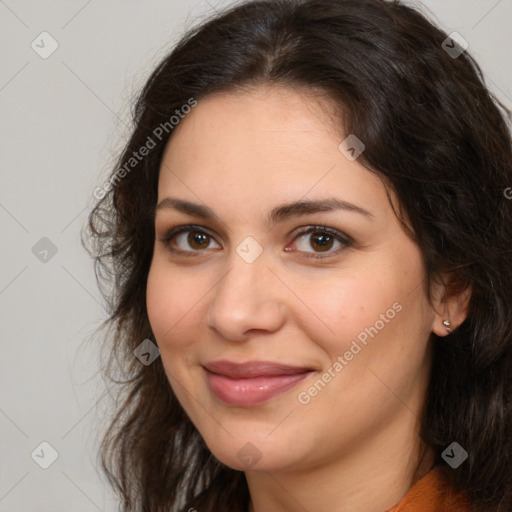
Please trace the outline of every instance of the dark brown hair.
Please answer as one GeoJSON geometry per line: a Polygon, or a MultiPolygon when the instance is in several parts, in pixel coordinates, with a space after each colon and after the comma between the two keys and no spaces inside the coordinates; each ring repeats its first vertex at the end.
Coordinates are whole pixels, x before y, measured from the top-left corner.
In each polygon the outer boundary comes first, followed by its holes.
{"type": "Polygon", "coordinates": [[[433,364],[420,436],[433,448],[452,486],[466,491],[476,511],[511,512],[512,506],[512,204],[505,191],[512,186],[512,148],[507,109],[488,91],[480,69],[467,51],[455,58],[442,47],[447,35],[417,11],[395,0],[260,0],[236,5],[188,32],[152,73],[134,106],[134,131],[90,216],[84,242],[95,259],[96,275],[111,314],[102,326],[111,329],[105,339],[112,358],[106,371],[119,385],[120,404],[103,444],[102,461],[107,475],[122,497],[125,511],[179,511],[192,507],[202,511],[246,511],[249,497],[244,473],[223,465],[210,452],[173,393],[159,358],[147,367],[134,358],[133,351],[145,339],[154,340],[146,310],[145,294],[155,235],[154,219],[159,171],[164,147],[173,133],[168,123],[164,137],[155,137],[155,131],[192,98],[198,101],[213,93],[263,83],[305,87],[326,95],[344,111],[344,132],[356,135],[367,146],[357,161],[389,182],[399,198],[401,213],[407,216],[424,258],[427,284],[441,272],[451,271],[460,287],[472,286],[468,318],[445,339],[432,334],[433,364]],[[470,454],[457,469],[451,469],[439,456],[455,440],[470,454]],[[134,153],[147,143],[149,136],[156,145],[136,166],[126,167],[134,153]]]}

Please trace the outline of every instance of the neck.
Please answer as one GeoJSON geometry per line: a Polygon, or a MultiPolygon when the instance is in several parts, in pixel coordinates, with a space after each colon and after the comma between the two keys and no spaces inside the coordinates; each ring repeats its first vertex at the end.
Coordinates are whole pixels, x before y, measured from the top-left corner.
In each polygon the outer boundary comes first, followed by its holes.
{"type": "Polygon", "coordinates": [[[356,447],[342,457],[338,455],[321,466],[303,467],[299,470],[278,472],[245,472],[251,498],[247,512],[303,512],[307,510],[335,510],[339,512],[383,512],[397,504],[414,484],[433,468],[435,460],[433,449],[427,447],[421,442],[417,433],[420,427],[418,418],[404,407],[401,415],[370,439],[366,438],[356,447]]]}

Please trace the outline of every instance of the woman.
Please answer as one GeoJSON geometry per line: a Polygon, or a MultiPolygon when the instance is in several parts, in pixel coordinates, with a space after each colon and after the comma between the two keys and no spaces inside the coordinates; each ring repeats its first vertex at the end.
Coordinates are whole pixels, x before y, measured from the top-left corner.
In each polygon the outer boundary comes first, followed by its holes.
{"type": "Polygon", "coordinates": [[[512,186],[512,143],[504,117],[510,113],[486,90],[479,67],[462,47],[409,6],[381,0],[263,0],[238,5],[193,29],[156,68],[141,93],[135,109],[135,129],[107,185],[94,193],[100,198],[88,221],[100,279],[112,284],[109,346],[123,401],[102,446],[103,466],[123,500],[124,510],[271,511],[512,511],[511,381],[512,369],[512,204],[506,191],[512,186]]]}

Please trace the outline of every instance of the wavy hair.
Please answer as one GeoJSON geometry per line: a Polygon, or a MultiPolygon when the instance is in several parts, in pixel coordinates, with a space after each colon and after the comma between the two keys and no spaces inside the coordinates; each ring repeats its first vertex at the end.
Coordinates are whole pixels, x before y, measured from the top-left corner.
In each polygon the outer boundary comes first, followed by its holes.
{"type": "Polygon", "coordinates": [[[430,382],[421,423],[421,438],[434,449],[451,485],[466,492],[476,511],[508,512],[512,511],[512,202],[512,148],[509,111],[488,89],[480,67],[466,50],[456,58],[445,51],[447,35],[418,11],[395,0],[256,0],[235,5],[191,29],[156,67],[133,105],[133,132],[94,208],[82,233],[82,242],[95,261],[96,277],[110,314],[103,324],[105,345],[111,356],[104,373],[117,383],[119,403],[101,448],[102,468],[122,499],[123,510],[152,512],[189,510],[246,512],[250,497],[244,473],[227,467],[213,456],[173,393],[159,357],[151,366],[141,365],[132,352],[145,339],[154,340],[146,309],[145,291],[155,238],[154,219],[159,171],[165,146],[172,135],[172,128],[157,138],[154,131],[190,100],[263,83],[302,87],[324,96],[343,109],[343,129],[363,140],[366,148],[357,161],[391,185],[399,199],[400,213],[410,220],[413,238],[422,251],[427,285],[442,272],[452,272],[454,289],[472,288],[467,319],[445,339],[432,334],[433,358],[430,382]],[[448,467],[440,457],[443,450],[456,440],[470,455],[456,470],[448,467]],[[154,147],[136,165],[126,166],[151,137],[154,147]]]}

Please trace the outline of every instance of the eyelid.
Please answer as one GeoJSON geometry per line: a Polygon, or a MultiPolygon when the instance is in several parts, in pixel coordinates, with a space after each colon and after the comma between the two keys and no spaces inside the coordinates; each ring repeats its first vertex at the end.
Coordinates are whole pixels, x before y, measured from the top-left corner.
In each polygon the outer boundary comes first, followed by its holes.
{"type": "MultiPolygon", "coordinates": [[[[302,254],[306,254],[306,257],[317,258],[326,258],[336,256],[341,252],[350,247],[354,244],[354,240],[344,233],[336,229],[321,225],[313,225],[309,225],[300,227],[293,231],[290,236],[293,236],[291,243],[295,243],[297,239],[308,234],[316,232],[321,232],[326,233],[334,238],[342,244],[342,247],[334,251],[327,251],[323,257],[322,252],[296,251],[302,254]]],[[[166,247],[170,246],[171,242],[180,234],[192,231],[196,231],[206,234],[217,243],[216,238],[209,229],[199,225],[189,224],[184,225],[180,225],[170,229],[159,239],[166,247]]],[[[188,250],[174,249],[168,248],[171,252],[189,256],[194,256],[207,251],[207,249],[199,250],[188,250]]],[[[285,252],[296,252],[294,251],[286,251],[285,247],[285,252]]]]}

